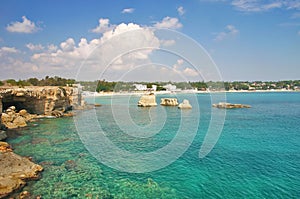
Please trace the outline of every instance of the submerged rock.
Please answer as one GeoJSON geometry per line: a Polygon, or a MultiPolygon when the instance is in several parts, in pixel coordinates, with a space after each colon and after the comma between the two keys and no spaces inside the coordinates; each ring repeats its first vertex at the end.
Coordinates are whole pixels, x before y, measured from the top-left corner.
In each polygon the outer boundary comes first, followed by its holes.
{"type": "Polygon", "coordinates": [[[25,180],[35,179],[39,178],[39,174],[43,169],[41,166],[30,161],[28,158],[22,157],[12,152],[12,150],[9,144],[5,142],[0,142],[0,198],[4,197],[8,195],[14,191],[22,188],[26,184],[25,180]]]}
{"type": "Polygon", "coordinates": [[[234,104],[223,102],[219,102],[221,103],[211,105],[216,108],[227,109],[243,108],[251,108],[251,107],[250,105],[240,104],[234,104]]]}
{"type": "Polygon", "coordinates": [[[188,100],[186,99],[184,99],[183,102],[178,105],[178,108],[181,109],[191,109],[192,107],[188,100]]]}
{"type": "Polygon", "coordinates": [[[30,197],[30,193],[28,191],[24,191],[19,194],[19,199],[29,199],[30,197]]]}
{"type": "Polygon", "coordinates": [[[7,135],[5,131],[0,130],[0,141],[3,140],[5,140],[7,137],[7,135]]]}
{"type": "Polygon", "coordinates": [[[155,95],[153,94],[149,94],[145,95],[141,96],[141,97],[138,103],[138,106],[142,107],[146,107],[157,106],[156,99],[155,95]]]}
{"type": "Polygon", "coordinates": [[[178,104],[178,102],[176,98],[161,98],[161,103],[160,104],[164,106],[177,106],[178,104]]]}

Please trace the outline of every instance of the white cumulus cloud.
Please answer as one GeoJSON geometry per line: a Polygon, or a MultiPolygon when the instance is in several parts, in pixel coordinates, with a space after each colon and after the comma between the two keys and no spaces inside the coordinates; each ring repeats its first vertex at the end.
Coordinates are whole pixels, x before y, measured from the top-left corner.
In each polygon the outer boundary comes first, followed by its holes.
{"type": "Polygon", "coordinates": [[[121,13],[125,14],[128,13],[133,13],[135,9],[133,8],[127,8],[123,9],[121,13]]]}
{"type": "Polygon", "coordinates": [[[117,79],[122,74],[135,68],[135,66],[149,62],[149,56],[152,52],[151,48],[159,48],[160,42],[151,29],[132,23],[127,24],[121,23],[111,30],[104,32],[100,38],[90,40],[90,41],[85,38],[81,38],[79,42],[76,42],[73,38],[69,38],[65,41],[61,42],[58,49],[55,45],[52,45],[50,53],[50,46],[42,52],[33,54],[31,58],[32,63],[38,67],[40,71],[49,71],[49,74],[56,73],[62,70],[64,74],[70,75],[76,73],[79,66],[84,60],[84,68],[80,72],[81,77],[97,79],[103,70],[110,76],[108,77],[117,79]],[[108,70],[104,68],[110,63],[108,70]]]}
{"type": "Polygon", "coordinates": [[[181,6],[177,8],[177,11],[180,16],[184,15],[185,14],[185,10],[184,10],[183,6],[181,6]]]}
{"type": "Polygon", "coordinates": [[[45,49],[43,48],[45,47],[40,44],[35,45],[31,43],[27,43],[29,44],[26,44],[26,47],[32,51],[39,51],[45,49]]]}
{"type": "Polygon", "coordinates": [[[183,59],[178,59],[176,63],[174,64],[172,68],[173,72],[180,74],[183,74],[185,76],[194,77],[198,75],[198,72],[196,70],[186,66],[184,66],[185,63],[183,59]]]}
{"type": "Polygon", "coordinates": [[[14,47],[1,47],[0,50],[0,52],[5,53],[18,53],[19,51],[14,47]]]}
{"type": "Polygon", "coordinates": [[[217,35],[214,40],[217,41],[221,41],[229,37],[231,37],[237,35],[239,32],[239,30],[235,28],[236,27],[232,25],[228,25],[225,27],[225,31],[218,33],[217,34],[217,35]]]}
{"type": "Polygon", "coordinates": [[[0,58],[2,55],[13,54],[19,53],[19,49],[18,51],[15,47],[9,47],[3,46],[5,47],[1,47],[0,50],[0,58]]]}
{"type": "Polygon", "coordinates": [[[99,21],[99,25],[95,28],[91,30],[91,32],[98,33],[102,33],[112,30],[114,27],[114,25],[111,25],[109,19],[100,18],[99,21]]]}
{"type": "Polygon", "coordinates": [[[58,48],[56,45],[52,44],[51,44],[47,46],[47,50],[50,52],[53,52],[57,50],[58,48]]]}
{"type": "Polygon", "coordinates": [[[185,68],[183,72],[186,76],[189,76],[194,77],[198,75],[198,73],[195,69],[189,68],[185,68]]]}
{"type": "Polygon", "coordinates": [[[160,22],[155,23],[154,26],[154,27],[159,28],[175,29],[178,29],[182,27],[183,25],[179,22],[178,18],[173,18],[168,16],[166,17],[160,22]]]}
{"type": "Polygon", "coordinates": [[[62,50],[66,52],[73,51],[75,47],[75,42],[73,38],[68,38],[66,41],[61,43],[60,46],[62,50]]]}
{"type": "Polygon", "coordinates": [[[23,16],[22,19],[24,21],[20,22],[18,21],[14,22],[10,23],[12,24],[7,25],[6,30],[10,32],[23,33],[32,33],[37,32],[40,28],[37,27],[34,22],[33,22],[26,18],[26,16],[23,16]]]}

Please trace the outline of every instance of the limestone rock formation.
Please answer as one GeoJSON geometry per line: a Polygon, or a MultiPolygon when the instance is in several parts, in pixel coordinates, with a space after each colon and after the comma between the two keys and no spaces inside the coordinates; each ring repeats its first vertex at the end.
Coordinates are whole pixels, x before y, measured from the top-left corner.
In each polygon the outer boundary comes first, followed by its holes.
{"type": "Polygon", "coordinates": [[[35,164],[28,159],[29,158],[22,157],[14,153],[13,152],[9,144],[5,142],[0,142],[0,198],[4,197],[8,195],[14,191],[21,188],[26,184],[25,180],[36,179],[39,177],[39,173],[44,169],[39,165],[35,164]]]}
{"type": "Polygon", "coordinates": [[[146,107],[157,106],[156,99],[155,95],[153,94],[148,94],[141,96],[141,97],[138,103],[138,106],[142,107],[146,107]]]}
{"type": "Polygon", "coordinates": [[[28,122],[37,117],[37,115],[31,114],[30,114],[25,110],[23,109],[18,112],[16,112],[16,108],[14,106],[10,106],[5,112],[6,113],[2,113],[1,118],[1,123],[7,127],[8,129],[12,129],[16,128],[23,127],[27,126],[27,122],[28,122]]]}
{"type": "Polygon", "coordinates": [[[5,109],[13,105],[17,110],[26,109],[30,113],[50,115],[52,111],[56,110],[64,112],[64,111],[69,110],[73,107],[82,106],[82,100],[80,90],[76,87],[65,87],[49,86],[45,86],[39,87],[31,86],[29,87],[20,88],[16,87],[0,87],[0,112],[5,109]]]}
{"type": "Polygon", "coordinates": [[[178,108],[181,109],[191,109],[192,107],[188,100],[186,99],[184,99],[183,102],[178,105],[178,108]]]}
{"type": "Polygon", "coordinates": [[[164,106],[177,106],[178,104],[178,102],[176,98],[161,98],[161,103],[160,104],[164,106]]]}
{"type": "Polygon", "coordinates": [[[240,104],[234,104],[223,102],[219,102],[221,103],[211,105],[216,108],[227,109],[243,108],[251,108],[251,107],[250,105],[240,104]]]}

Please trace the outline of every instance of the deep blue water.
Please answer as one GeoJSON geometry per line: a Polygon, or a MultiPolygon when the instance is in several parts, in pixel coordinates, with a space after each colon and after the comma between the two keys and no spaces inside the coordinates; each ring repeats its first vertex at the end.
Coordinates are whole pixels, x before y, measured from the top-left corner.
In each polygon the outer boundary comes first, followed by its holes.
{"type": "MultiPolygon", "coordinates": [[[[82,121],[87,121],[95,115],[106,137],[122,150],[134,153],[147,153],[161,148],[171,143],[173,139],[177,137],[182,121],[187,124],[185,130],[186,135],[181,138],[182,142],[193,137],[192,143],[182,155],[171,164],[158,170],[145,173],[127,173],[107,166],[99,161],[104,154],[111,152],[94,144],[100,142],[97,137],[91,140],[84,138],[83,132],[77,133],[73,118],[46,119],[32,123],[38,125],[17,131],[15,135],[8,140],[13,146],[16,153],[27,156],[32,156],[36,162],[42,165],[45,169],[40,180],[32,182],[23,189],[29,191],[34,196],[40,195],[44,198],[210,198],[300,198],[300,93],[227,93],[227,102],[249,104],[252,108],[244,109],[227,110],[225,123],[221,136],[212,151],[203,159],[199,159],[199,150],[207,131],[211,116],[211,109],[210,96],[206,94],[197,94],[194,100],[192,95],[176,95],[180,102],[185,98],[190,99],[193,109],[182,111],[174,107],[140,108],[136,106],[138,97],[106,97],[99,97],[94,100],[103,105],[99,108],[78,112],[76,118],[82,121]],[[132,122],[137,125],[133,128],[127,119],[122,119],[124,113],[128,113],[132,122]],[[99,160],[92,156],[88,150],[95,154],[99,153],[99,160]],[[143,132],[131,130],[135,128],[145,129],[143,132]],[[196,134],[194,138],[190,133],[196,128],[196,134]],[[131,136],[125,133],[138,133],[131,136]],[[199,109],[196,108],[199,103],[199,109]]],[[[123,164],[116,156],[104,156],[112,159],[110,163],[123,164]]],[[[132,165],[132,170],[141,168],[128,160],[124,166],[132,165]]],[[[88,122],[83,122],[84,128],[88,131],[95,127],[89,127],[88,122]]],[[[157,96],[157,102],[160,102],[160,98],[165,96],[157,96]]],[[[179,145],[174,151],[181,149],[179,145]]]]}

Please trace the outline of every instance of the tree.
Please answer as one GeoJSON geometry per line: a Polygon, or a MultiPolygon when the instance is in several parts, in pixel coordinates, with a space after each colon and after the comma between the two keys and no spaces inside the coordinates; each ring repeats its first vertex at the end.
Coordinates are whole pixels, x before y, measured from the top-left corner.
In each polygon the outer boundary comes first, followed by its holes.
{"type": "Polygon", "coordinates": [[[8,83],[6,84],[9,84],[11,86],[16,86],[17,84],[17,82],[13,79],[9,79],[5,81],[8,83]]]}
{"type": "Polygon", "coordinates": [[[105,92],[110,91],[114,91],[114,89],[117,83],[115,82],[107,82],[104,80],[99,80],[97,84],[97,86],[96,91],[98,92],[103,91],[105,92]]]}
{"type": "Polygon", "coordinates": [[[30,83],[24,80],[20,80],[17,82],[16,83],[19,87],[30,86],[30,83]]]}
{"type": "Polygon", "coordinates": [[[39,84],[39,80],[36,78],[30,78],[26,81],[28,82],[32,85],[34,86],[38,86],[39,84]]]}

